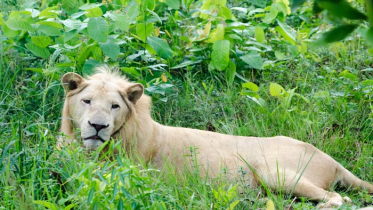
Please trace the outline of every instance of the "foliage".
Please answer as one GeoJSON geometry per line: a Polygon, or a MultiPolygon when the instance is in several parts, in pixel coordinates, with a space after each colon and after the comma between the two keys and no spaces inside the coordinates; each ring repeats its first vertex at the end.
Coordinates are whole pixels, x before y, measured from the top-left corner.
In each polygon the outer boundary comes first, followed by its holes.
{"type": "MultiPolygon", "coordinates": [[[[358,176],[373,182],[372,159],[372,95],[373,91],[371,50],[363,44],[365,40],[370,44],[372,31],[366,20],[370,20],[370,6],[364,11],[362,2],[316,0],[313,5],[304,1],[294,1],[293,5],[287,0],[265,1],[184,0],[136,1],[117,0],[107,1],[56,0],[0,1],[0,135],[0,206],[9,209],[31,209],[38,208],[61,209],[111,208],[204,209],[214,208],[260,209],[314,209],[316,204],[304,198],[297,199],[266,189],[266,196],[260,190],[249,190],[244,182],[230,183],[222,178],[212,180],[199,176],[198,171],[179,173],[171,166],[156,171],[153,166],[136,162],[116,143],[109,146],[120,150],[119,156],[112,159],[100,159],[99,153],[89,153],[78,145],[58,152],[54,147],[59,125],[63,94],[59,79],[66,71],[90,74],[95,66],[105,64],[116,67],[131,79],[142,83],[154,100],[153,117],[162,124],[212,130],[223,133],[247,136],[263,136],[284,135],[293,137],[312,144],[329,154],[358,176]],[[239,194],[237,188],[244,189],[239,194]]],[[[345,209],[371,205],[372,197],[365,192],[345,191],[342,195],[352,197],[354,204],[341,207],[345,209]]]]}

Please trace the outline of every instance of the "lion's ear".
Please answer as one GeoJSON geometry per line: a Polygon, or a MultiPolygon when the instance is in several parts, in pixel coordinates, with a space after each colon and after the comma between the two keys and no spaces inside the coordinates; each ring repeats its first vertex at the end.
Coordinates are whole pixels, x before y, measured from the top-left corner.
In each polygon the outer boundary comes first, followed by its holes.
{"type": "Polygon", "coordinates": [[[127,94],[128,98],[131,102],[135,104],[137,101],[142,95],[144,91],[144,88],[142,84],[138,83],[135,84],[131,86],[127,89],[127,94]]]}
{"type": "Polygon", "coordinates": [[[84,82],[84,78],[82,77],[78,74],[71,72],[64,74],[61,80],[66,93],[69,91],[77,89],[82,82],[84,82]]]}

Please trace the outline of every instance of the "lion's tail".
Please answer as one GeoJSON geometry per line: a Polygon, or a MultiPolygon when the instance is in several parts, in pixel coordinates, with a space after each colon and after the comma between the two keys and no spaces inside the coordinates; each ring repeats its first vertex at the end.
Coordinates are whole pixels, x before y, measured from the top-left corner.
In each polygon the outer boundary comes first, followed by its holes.
{"type": "Polygon", "coordinates": [[[366,189],[368,192],[373,194],[373,185],[367,182],[360,179],[354,175],[349,171],[343,167],[341,165],[340,172],[340,178],[341,184],[347,188],[355,188],[366,189]]]}

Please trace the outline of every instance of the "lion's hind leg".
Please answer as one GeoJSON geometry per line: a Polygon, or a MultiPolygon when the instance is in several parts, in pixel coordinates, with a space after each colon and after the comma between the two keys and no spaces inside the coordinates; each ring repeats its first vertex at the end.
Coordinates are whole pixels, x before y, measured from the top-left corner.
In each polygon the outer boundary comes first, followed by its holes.
{"type": "Polygon", "coordinates": [[[285,190],[288,194],[292,194],[299,197],[304,197],[314,201],[321,202],[318,206],[320,208],[325,208],[338,207],[345,203],[349,203],[352,201],[347,197],[343,197],[339,194],[335,192],[331,192],[326,190],[305,178],[306,177],[299,177],[299,174],[291,172],[292,171],[287,171],[286,174],[282,173],[278,177],[278,173],[271,173],[270,177],[267,176],[266,183],[271,189],[276,191],[281,190],[285,190]],[[277,180],[272,178],[277,177],[277,180]]]}
{"type": "Polygon", "coordinates": [[[309,181],[304,179],[300,179],[294,189],[294,195],[308,198],[308,199],[320,202],[322,202],[318,204],[318,208],[327,208],[338,207],[345,203],[351,203],[351,199],[347,197],[343,197],[339,194],[336,192],[331,192],[323,189],[315,185],[309,181]]]}

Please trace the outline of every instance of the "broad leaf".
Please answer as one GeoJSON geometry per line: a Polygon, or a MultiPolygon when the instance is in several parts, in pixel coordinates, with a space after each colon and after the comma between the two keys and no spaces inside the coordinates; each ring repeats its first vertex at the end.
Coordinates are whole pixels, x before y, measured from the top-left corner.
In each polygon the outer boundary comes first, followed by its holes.
{"type": "Polygon", "coordinates": [[[249,53],[245,55],[240,57],[244,62],[248,64],[252,67],[256,69],[262,69],[263,65],[263,60],[259,53],[255,51],[249,51],[249,53]]]}
{"type": "Polygon", "coordinates": [[[13,19],[9,18],[6,22],[6,24],[10,29],[15,30],[31,31],[32,33],[34,30],[34,29],[31,25],[31,24],[25,21],[21,20],[13,19]]]}
{"type": "Polygon", "coordinates": [[[75,37],[78,32],[75,28],[74,30],[68,31],[70,32],[65,32],[64,38],[64,42],[66,42],[70,40],[75,37]]]}
{"type": "Polygon", "coordinates": [[[293,0],[291,9],[294,11],[296,10],[296,8],[306,2],[306,0],[293,0]]]}
{"type": "Polygon", "coordinates": [[[33,36],[35,37],[31,37],[31,41],[36,45],[42,48],[44,48],[48,46],[51,42],[52,41],[50,37],[48,36],[33,36]]]}
{"type": "Polygon", "coordinates": [[[270,95],[275,97],[279,97],[284,95],[284,93],[286,93],[285,89],[280,85],[275,83],[270,83],[269,91],[270,95]]]}
{"type": "Polygon", "coordinates": [[[372,48],[373,46],[373,27],[370,27],[367,31],[366,38],[367,42],[371,45],[372,48]]]}
{"type": "Polygon", "coordinates": [[[49,58],[50,54],[51,53],[47,50],[49,49],[43,48],[35,44],[31,43],[27,43],[26,45],[25,43],[26,48],[31,51],[34,55],[45,59],[49,58]]]}
{"type": "Polygon", "coordinates": [[[144,42],[145,42],[146,38],[153,33],[154,29],[154,27],[152,23],[147,23],[146,25],[143,23],[138,23],[140,24],[136,24],[136,33],[139,38],[144,42]]]}
{"type": "Polygon", "coordinates": [[[87,60],[84,64],[82,70],[83,76],[91,75],[94,71],[95,68],[101,65],[102,65],[99,61],[93,60],[87,60]]]}
{"type": "Polygon", "coordinates": [[[228,82],[230,84],[232,84],[234,80],[236,72],[236,67],[235,63],[231,60],[230,61],[228,67],[226,70],[225,74],[228,82]]]}
{"type": "Polygon", "coordinates": [[[78,29],[82,26],[82,22],[80,20],[68,19],[66,20],[61,20],[62,23],[71,30],[72,29],[78,29]]]}
{"type": "Polygon", "coordinates": [[[355,75],[349,72],[347,71],[349,70],[345,70],[343,71],[337,76],[352,80],[353,81],[357,81],[358,79],[359,78],[355,75]]]}
{"type": "Polygon", "coordinates": [[[60,36],[62,33],[63,26],[60,24],[55,22],[47,21],[41,21],[37,23],[40,24],[38,30],[49,36],[60,36]]]}
{"type": "Polygon", "coordinates": [[[227,67],[229,63],[230,42],[227,40],[217,40],[213,45],[213,50],[211,56],[212,63],[213,63],[216,69],[221,71],[227,68],[227,67]]]}
{"type": "Polygon", "coordinates": [[[121,14],[116,14],[116,20],[114,24],[116,28],[118,28],[123,31],[127,31],[129,30],[130,22],[126,16],[121,14]]]}
{"type": "Polygon", "coordinates": [[[179,9],[180,7],[180,0],[166,0],[166,2],[164,3],[168,4],[166,5],[173,9],[179,9]]]}
{"type": "Polygon", "coordinates": [[[278,10],[276,6],[272,5],[269,13],[267,14],[266,15],[263,19],[262,21],[265,23],[269,24],[273,22],[276,18],[278,14],[278,10]]]}
{"type": "Polygon", "coordinates": [[[56,206],[56,204],[49,202],[41,200],[34,200],[33,203],[40,205],[51,210],[56,210],[60,209],[56,206]]]}
{"type": "Polygon", "coordinates": [[[318,45],[322,45],[328,43],[330,43],[343,40],[346,37],[351,33],[354,31],[357,26],[358,25],[343,25],[329,31],[329,32],[324,33],[320,39],[318,40],[316,44],[318,45]]]}
{"type": "Polygon", "coordinates": [[[78,0],[61,0],[61,5],[64,10],[69,11],[73,10],[75,8],[77,1],[78,0]]]}
{"type": "Polygon", "coordinates": [[[12,38],[20,34],[22,32],[18,30],[13,30],[8,27],[7,25],[3,25],[3,27],[4,35],[9,38],[12,38]]]}
{"type": "Polygon", "coordinates": [[[242,86],[244,88],[250,89],[250,90],[254,92],[258,92],[259,88],[255,83],[249,82],[245,82],[247,83],[243,83],[242,86]]]}
{"type": "Polygon", "coordinates": [[[289,26],[285,23],[279,20],[277,20],[277,23],[280,25],[275,28],[277,32],[279,32],[284,39],[290,43],[294,45],[296,43],[295,40],[296,40],[295,37],[296,37],[295,33],[292,32],[290,26],[289,26]]]}
{"type": "Polygon", "coordinates": [[[120,48],[118,44],[115,43],[112,39],[108,39],[106,43],[101,43],[99,44],[101,48],[105,55],[106,55],[112,59],[115,60],[118,58],[120,52],[120,48]]]}
{"type": "Polygon", "coordinates": [[[224,6],[221,6],[219,10],[218,16],[222,17],[224,19],[232,19],[233,17],[233,15],[231,11],[228,7],[224,6]]]}
{"type": "Polygon", "coordinates": [[[88,28],[87,28],[89,36],[93,39],[98,42],[104,43],[107,41],[108,37],[108,29],[109,31],[108,23],[101,17],[92,17],[94,18],[90,18],[88,24],[88,28]]]}
{"type": "Polygon", "coordinates": [[[147,40],[148,44],[154,49],[159,56],[165,59],[169,58],[173,56],[173,52],[170,48],[168,44],[163,40],[157,37],[148,37],[147,40]]]}
{"type": "Polygon", "coordinates": [[[139,12],[139,5],[135,2],[137,1],[133,1],[128,4],[129,8],[127,11],[126,15],[128,18],[128,22],[132,23],[133,22],[135,21],[137,16],[138,16],[139,12]]]}
{"type": "Polygon", "coordinates": [[[86,16],[90,18],[93,17],[101,17],[103,15],[102,11],[100,7],[94,7],[96,8],[87,9],[86,12],[86,16]]]}
{"type": "Polygon", "coordinates": [[[325,0],[316,0],[315,3],[319,7],[323,9],[325,9],[331,14],[334,16],[338,17],[343,18],[343,17],[351,20],[365,20],[367,19],[366,15],[362,13],[356,9],[351,6],[350,3],[344,0],[335,1],[325,0]]]}
{"type": "Polygon", "coordinates": [[[266,42],[264,30],[259,26],[257,26],[255,30],[255,36],[256,40],[260,43],[264,43],[266,42]]]}
{"type": "Polygon", "coordinates": [[[224,38],[225,33],[225,29],[223,25],[224,24],[219,24],[218,23],[217,28],[216,28],[210,33],[209,37],[208,42],[213,43],[217,41],[218,40],[223,40],[224,38]]]}
{"type": "Polygon", "coordinates": [[[155,0],[145,0],[145,2],[144,6],[151,11],[153,11],[155,7],[155,0]]]}

